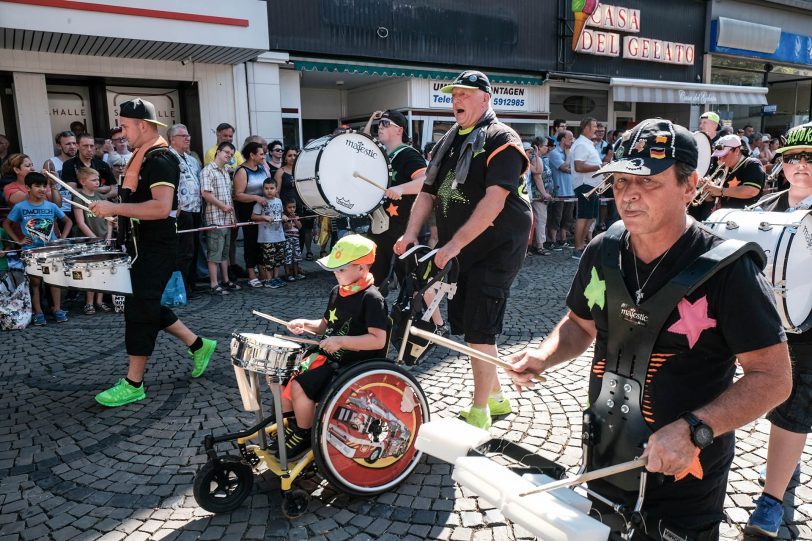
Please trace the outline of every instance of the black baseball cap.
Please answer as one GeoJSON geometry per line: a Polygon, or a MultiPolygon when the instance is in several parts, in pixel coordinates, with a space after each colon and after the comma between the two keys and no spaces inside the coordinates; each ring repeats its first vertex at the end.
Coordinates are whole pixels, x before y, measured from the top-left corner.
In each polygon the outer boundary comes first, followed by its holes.
{"type": "Polygon", "coordinates": [[[408,125],[408,121],[404,115],[398,111],[394,110],[387,110],[381,115],[381,119],[387,118],[393,123],[399,127],[406,129],[408,125]]]}
{"type": "Polygon", "coordinates": [[[168,127],[163,123],[158,121],[156,111],[154,105],[149,101],[136,98],[122,103],[120,107],[120,116],[124,118],[129,118],[147,121],[162,127],[168,127]]]}
{"type": "Polygon", "coordinates": [[[812,122],[799,125],[792,128],[787,132],[786,141],[783,147],[778,149],[775,153],[783,153],[790,150],[801,149],[807,149],[812,148],[812,122]]]}
{"type": "Polygon", "coordinates": [[[452,92],[454,88],[461,88],[478,89],[488,93],[488,94],[492,94],[491,86],[488,77],[483,73],[479,71],[469,70],[461,72],[452,83],[441,88],[440,91],[447,94],[452,92]]]}
{"type": "Polygon", "coordinates": [[[592,177],[613,173],[623,173],[642,176],[658,175],[679,161],[696,169],[698,161],[698,146],[691,131],[666,119],[655,118],[642,121],[633,129],[625,132],[616,144],[614,160],[596,172],[592,177]]]}

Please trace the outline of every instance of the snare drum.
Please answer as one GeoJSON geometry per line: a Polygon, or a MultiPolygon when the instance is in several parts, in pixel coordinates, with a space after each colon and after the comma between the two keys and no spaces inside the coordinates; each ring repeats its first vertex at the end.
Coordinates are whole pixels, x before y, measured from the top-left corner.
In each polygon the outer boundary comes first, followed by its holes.
{"type": "Polygon", "coordinates": [[[323,137],[312,142],[301,151],[294,166],[295,186],[304,204],[318,214],[329,217],[348,216],[362,216],[370,213],[383,202],[385,191],[353,176],[355,172],[383,186],[389,186],[390,166],[386,149],[370,136],[362,133],[342,133],[336,135],[323,137]]]}
{"type": "Polygon", "coordinates": [[[287,379],[298,365],[299,357],[302,348],[299,344],[270,336],[252,333],[233,333],[230,353],[233,364],[246,370],[266,374],[272,381],[279,382],[287,379]]]}
{"type": "Polygon", "coordinates": [[[87,253],[66,257],[64,261],[64,275],[67,281],[66,286],[71,288],[122,294],[132,294],[132,287],[130,274],[131,258],[123,253],[115,252],[98,252],[96,253],[87,253]]]}
{"type": "Polygon", "coordinates": [[[59,286],[65,286],[61,277],[56,275],[56,267],[61,268],[64,257],[70,255],[74,255],[88,251],[103,250],[107,243],[104,239],[85,237],[76,237],[78,238],[58,239],[53,241],[44,246],[23,251],[21,257],[24,261],[26,274],[36,276],[45,277],[46,283],[59,286]],[[47,275],[52,275],[49,282],[47,275]],[[42,266],[46,265],[45,271],[42,266]]]}
{"type": "Polygon", "coordinates": [[[791,212],[763,212],[734,209],[720,209],[712,214],[704,224],[722,237],[755,242],[761,246],[767,256],[766,277],[771,282],[782,323],[788,332],[799,333],[812,327],[812,242],[812,211],[802,210],[791,212]]]}

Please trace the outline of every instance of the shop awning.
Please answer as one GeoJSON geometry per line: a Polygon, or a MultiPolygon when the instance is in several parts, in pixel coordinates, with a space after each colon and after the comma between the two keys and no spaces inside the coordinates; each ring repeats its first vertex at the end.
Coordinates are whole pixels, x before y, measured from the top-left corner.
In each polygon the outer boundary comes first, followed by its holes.
{"type": "Polygon", "coordinates": [[[755,106],[767,104],[766,94],[769,90],[765,87],[753,87],[726,85],[705,84],[636,79],[611,78],[610,83],[612,89],[614,101],[682,104],[691,105],[751,105],[755,106]]]}
{"type": "MultiPolygon", "coordinates": [[[[354,73],[393,77],[411,77],[440,80],[452,80],[458,75],[460,71],[421,68],[406,66],[398,66],[361,62],[349,63],[335,62],[327,60],[297,60],[293,59],[294,68],[301,71],[319,71],[343,73],[354,73]]],[[[544,83],[544,78],[539,76],[517,75],[495,73],[485,70],[492,83],[523,85],[540,85],[544,83]]]]}

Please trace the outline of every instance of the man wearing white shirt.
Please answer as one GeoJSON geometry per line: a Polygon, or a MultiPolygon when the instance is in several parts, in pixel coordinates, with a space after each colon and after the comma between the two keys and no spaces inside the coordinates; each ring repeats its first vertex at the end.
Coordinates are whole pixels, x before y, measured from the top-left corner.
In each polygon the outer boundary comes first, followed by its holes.
{"type": "Polygon", "coordinates": [[[573,259],[580,259],[586,244],[589,229],[599,213],[599,198],[596,194],[588,198],[584,195],[593,189],[601,179],[592,178],[592,174],[601,168],[602,162],[599,154],[592,140],[597,129],[597,119],[587,117],[580,122],[580,134],[573,145],[570,155],[573,188],[577,197],[577,208],[575,234],[575,249],[572,256],[573,259]]]}

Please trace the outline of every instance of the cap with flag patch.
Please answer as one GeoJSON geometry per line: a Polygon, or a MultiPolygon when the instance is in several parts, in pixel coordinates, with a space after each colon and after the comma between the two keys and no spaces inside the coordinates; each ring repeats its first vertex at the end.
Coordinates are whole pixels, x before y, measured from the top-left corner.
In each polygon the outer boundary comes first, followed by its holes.
{"type": "Polygon", "coordinates": [[[611,173],[623,173],[642,176],[656,175],[664,171],[679,161],[696,168],[698,160],[698,148],[693,135],[689,130],[666,119],[655,118],[642,121],[634,128],[624,133],[615,145],[614,160],[597,171],[593,176],[599,176],[611,173]]]}
{"type": "Polygon", "coordinates": [[[371,264],[375,261],[376,245],[372,240],[357,234],[342,237],[333,247],[329,255],[318,260],[317,263],[326,270],[335,271],[352,264],[371,264]]]}
{"type": "Polygon", "coordinates": [[[777,150],[776,153],[782,153],[786,151],[797,149],[805,149],[812,148],[812,122],[799,125],[792,128],[787,132],[785,145],[777,150]]]}
{"type": "Polygon", "coordinates": [[[440,92],[450,94],[454,88],[461,88],[478,89],[488,93],[488,94],[492,94],[491,86],[488,77],[481,72],[472,70],[466,70],[461,73],[451,84],[444,86],[440,89],[440,92]]]}

